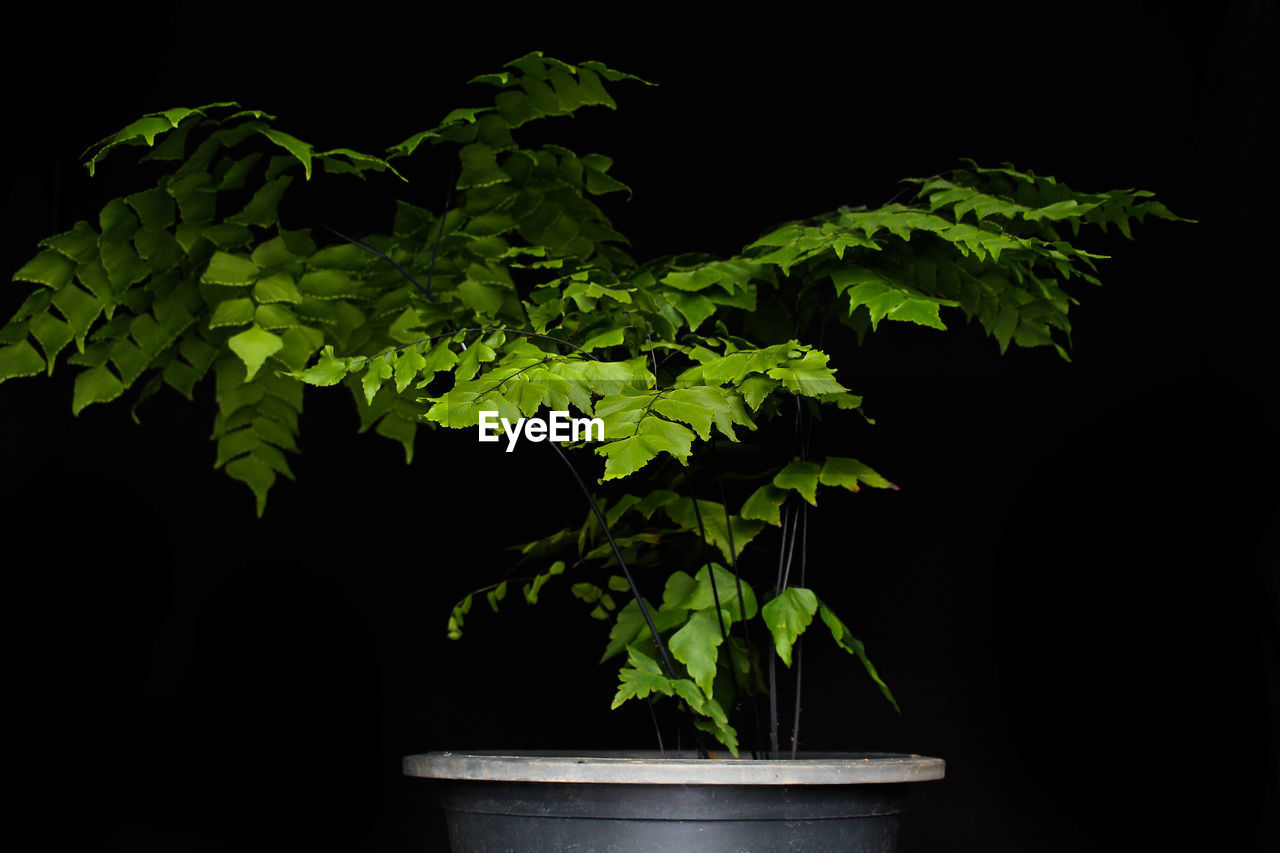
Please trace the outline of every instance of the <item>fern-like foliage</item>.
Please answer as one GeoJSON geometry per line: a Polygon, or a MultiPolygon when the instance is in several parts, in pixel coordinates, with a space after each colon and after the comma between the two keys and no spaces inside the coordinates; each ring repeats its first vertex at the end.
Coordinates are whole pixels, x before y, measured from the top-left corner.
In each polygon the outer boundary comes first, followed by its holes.
{"type": "MultiPolygon", "coordinates": [[[[533,53],[472,81],[492,94],[490,105],[451,111],[440,123],[374,156],[345,148],[321,150],[277,128],[275,116],[228,102],[147,115],[85,152],[91,174],[117,149],[145,149],[138,175],[152,167],[153,183],[105,204],[97,219],[40,242],[41,251],[13,277],[38,286],[0,332],[0,380],[51,372],[59,359],[77,368],[72,411],[132,394],[134,405],[167,385],[190,399],[201,385],[213,385],[215,465],[253,490],[259,515],[278,476],[291,477],[306,386],[348,386],[362,426],[402,444],[410,462],[418,429],[476,427],[483,410],[514,420],[551,408],[603,419],[605,440],[588,445],[602,460],[601,481],[665,475],[655,459],[685,463],[715,436],[734,443],[799,400],[811,409],[858,410],[862,402],[837,376],[828,355],[789,329],[809,330],[832,314],[864,336],[886,320],[942,329],[951,314],[977,321],[1000,348],[1050,346],[1067,357],[1076,283],[1096,284],[1099,257],[1072,242],[1089,225],[1131,234],[1131,220],[1178,219],[1144,190],[1083,193],[1031,172],[966,164],[943,176],[913,180],[913,197],[875,208],[849,207],[775,228],[727,259],[695,254],[636,262],[596,199],[630,190],[610,175],[610,157],[518,141],[524,124],[591,106],[616,107],[607,87],[640,79],[594,62],[572,65],[533,53]],[[286,227],[280,214],[302,181],[398,180],[397,160],[440,144],[457,149],[458,167],[452,206],[438,213],[398,201],[391,231],[353,241],[286,227]]],[[[547,568],[525,580],[523,594],[531,604],[558,575],[582,575],[568,587],[599,618],[612,620],[605,660],[627,653],[616,702],[656,695],[677,697],[699,716],[699,724],[736,753],[737,735],[724,710],[762,689],[759,659],[730,630],[736,622],[763,621],[782,662],[816,615],[889,695],[860,643],[811,590],[782,582],[763,600],[736,575],[737,556],[769,525],[782,527],[789,499],[815,504],[818,486],[889,488],[889,481],[856,459],[784,460],[739,508],[682,496],[669,481],[601,505],[626,563],[658,571],[667,547],[701,554],[691,569],[667,573],[660,604],[612,597],[630,588],[595,516],[523,549],[547,568]],[[669,651],[683,670],[664,670],[656,661],[669,651]]],[[[473,597],[454,607],[449,634],[459,637],[473,597]]],[[[496,609],[508,589],[505,580],[481,591],[496,609]]]]}

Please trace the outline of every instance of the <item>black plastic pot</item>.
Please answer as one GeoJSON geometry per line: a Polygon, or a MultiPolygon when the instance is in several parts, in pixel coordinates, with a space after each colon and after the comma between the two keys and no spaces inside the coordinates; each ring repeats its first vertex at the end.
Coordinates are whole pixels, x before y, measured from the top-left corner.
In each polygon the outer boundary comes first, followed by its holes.
{"type": "Polygon", "coordinates": [[[497,851],[575,851],[712,853],[778,851],[886,853],[896,850],[899,822],[904,811],[904,783],[941,779],[945,773],[942,759],[896,754],[819,754],[795,760],[701,759],[653,753],[436,753],[405,757],[405,775],[437,780],[454,853],[493,853],[497,851]]]}

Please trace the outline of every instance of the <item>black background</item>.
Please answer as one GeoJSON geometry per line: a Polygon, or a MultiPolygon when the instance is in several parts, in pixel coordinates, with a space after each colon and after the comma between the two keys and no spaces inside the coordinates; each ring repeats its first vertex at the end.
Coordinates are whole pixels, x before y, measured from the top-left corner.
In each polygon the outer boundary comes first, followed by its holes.
{"type": "MultiPolygon", "coordinates": [[[[946,758],[948,779],[915,790],[906,850],[1278,849],[1277,431],[1274,267],[1265,255],[1272,198],[1274,6],[1241,2],[1188,13],[1166,4],[1067,8],[1052,13],[981,5],[960,12],[774,6],[693,21],[689,9],[648,6],[352,6],[322,12],[305,4],[47,8],[6,34],[3,263],[16,270],[43,236],[68,228],[121,190],[126,157],[110,158],[91,184],[75,155],[145,111],[231,99],[279,114],[279,127],[319,146],[378,151],[489,95],[464,82],[534,48],[571,62],[595,58],[661,84],[613,87],[620,111],[594,110],[552,129],[576,150],[609,153],[635,198],[605,203],[639,258],[690,250],[730,253],[771,224],[847,204],[878,204],[897,193],[899,177],[940,173],[962,156],[1050,173],[1082,190],[1143,186],[1198,225],[1149,221],[1133,243],[1108,235],[1085,244],[1108,254],[1102,290],[1082,292],[1071,365],[1044,349],[997,356],[995,344],[957,318],[947,333],[890,324],[840,361],[844,382],[865,397],[877,426],[841,420],[839,439],[902,486],[900,493],[826,497],[815,528],[810,572],[871,652],[904,707],[898,718],[848,660],[814,642],[807,660],[805,747],[910,751],[946,758]]],[[[69,415],[71,371],[0,386],[0,460],[12,739],[21,758],[7,766],[29,805],[25,850],[439,850],[441,826],[420,785],[399,777],[399,756],[432,748],[652,746],[644,709],[607,710],[615,676],[594,664],[603,629],[549,593],[536,611],[514,602],[502,618],[476,613],[461,644],[443,637],[451,602],[510,567],[502,546],[581,519],[582,503],[552,455],[531,445],[509,455],[459,432],[421,435],[411,468],[392,442],[360,435],[345,392],[309,393],[296,483],[279,484],[261,521],[245,488],[212,469],[210,389],[195,406],[165,394],[144,405],[139,427],[120,404],[69,415]]],[[[438,210],[447,178],[424,159],[404,189],[377,181],[319,212],[342,230],[386,227],[390,193],[438,210]]],[[[11,313],[28,289],[12,284],[1,306],[11,313]]]]}

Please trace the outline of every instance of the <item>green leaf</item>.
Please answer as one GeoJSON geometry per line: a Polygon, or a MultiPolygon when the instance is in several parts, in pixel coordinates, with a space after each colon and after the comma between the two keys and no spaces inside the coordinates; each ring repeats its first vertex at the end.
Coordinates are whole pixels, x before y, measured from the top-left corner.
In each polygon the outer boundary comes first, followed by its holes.
{"type": "Polygon", "coordinates": [[[627,438],[599,445],[595,451],[607,459],[603,480],[615,479],[627,476],[643,467],[661,452],[668,453],[684,464],[690,455],[694,433],[684,426],[655,417],[649,417],[640,421],[634,434],[627,438]]]}
{"type": "Polygon", "coordinates": [[[89,263],[98,253],[99,234],[88,222],[81,220],[76,222],[72,230],[40,241],[39,245],[53,249],[78,263],[89,263]]]}
{"type": "Polygon", "coordinates": [[[317,386],[331,386],[339,383],[347,376],[352,358],[337,358],[334,354],[334,349],[332,345],[326,345],[321,352],[320,356],[315,365],[300,372],[289,374],[295,378],[305,383],[317,386]]]}
{"type": "Polygon", "coordinates": [[[848,629],[825,604],[819,604],[819,611],[821,619],[827,626],[837,644],[842,648],[858,657],[868,674],[879,687],[882,693],[898,712],[902,713],[899,706],[888,687],[879,675],[876,669],[867,656],[864,644],[850,633],[848,629]]]}
{"type": "Polygon", "coordinates": [[[127,196],[125,200],[137,214],[145,228],[154,229],[166,229],[173,225],[175,218],[174,201],[160,186],[127,196]]]}
{"type": "Polygon", "coordinates": [[[24,340],[12,345],[0,347],[0,382],[12,378],[35,375],[45,370],[45,361],[31,345],[24,340]]]}
{"type": "MultiPolygon", "coordinates": [[[[615,622],[610,631],[608,644],[600,660],[601,664],[630,646],[641,633],[647,629],[647,624],[636,599],[632,598],[617,614],[615,622]]],[[[652,606],[645,602],[652,612],[652,606]]]]}
{"type": "Polygon", "coordinates": [[[536,604],[542,587],[554,576],[562,574],[567,566],[563,560],[556,560],[548,570],[535,576],[531,583],[525,585],[523,592],[526,601],[530,604],[536,604]]]}
{"type": "Polygon", "coordinates": [[[461,167],[456,186],[458,190],[490,186],[511,181],[511,177],[496,164],[496,153],[490,146],[477,142],[463,147],[459,151],[461,167]]]}
{"type": "Polygon", "coordinates": [[[772,633],[778,655],[789,668],[791,664],[792,649],[797,638],[806,630],[818,608],[817,596],[810,590],[798,587],[789,587],[761,608],[762,617],[772,633]]]}
{"type": "Polygon", "coordinates": [[[855,459],[840,457],[828,457],[825,461],[818,479],[821,484],[829,486],[840,486],[855,492],[859,491],[860,485],[866,485],[876,488],[898,489],[899,488],[868,466],[855,459]]]}
{"type": "Polygon", "coordinates": [[[247,286],[253,283],[259,274],[259,268],[250,258],[215,250],[201,279],[206,283],[230,286],[247,286]]]}
{"type": "Polygon", "coordinates": [[[902,303],[889,311],[886,316],[893,320],[910,322],[945,331],[946,326],[939,317],[940,304],[937,300],[911,297],[907,297],[902,303]]]}
{"type": "MultiPolygon", "coordinates": [[[[727,748],[731,755],[736,758],[739,756],[739,744],[736,729],[727,723],[727,717],[723,720],[715,718],[693,720],[695,727],[712,735],[727,748]]],[[[724,712],[713,699],[707,699],[706,705],[702,708],[702,712],[708,712],[713,704],[719,716],[723,718],[724,712]]],[[[714,751],[710,751],[711,757],[718,758],[714,751]]]]}
{"type": "Polygon", "coordinates": [[[13,280],[44,284],[56,290],[70,282],[75,273],[76,263],[61,253],[47,248],[13,274],[13,280]]]}
{"type": "Polygon", "coordinates": [[[278,204],[294,178],[289,175],[282,175],[272,180],[268,181],[257,190],[252,198],[240,212],[226,218],[228,222],[265,228],[278,224],[278,204]]]}
{"type": "Polygon", "coordinates": [[[594,335],[586,340],[581,346],[581,349],[588,352],[603,347],[617,346],[623,344],[625,329],[621,327],[615,327],[604,332],[594,335]]]}
{"type": "Polygon", "coordinates": [[[265,509],[267,495],[276,478],[276,472],[269,462],[257,454],[250,453],[233,460],[226,465],[227,474],[249,486],[255,496],[257,516],[261,517],[265,509]]]}
{"type": "Polygon", "coordinates": [[[242,248],[250,244],[253,240],[253,235],[248,228],[242,225],[223,222],[205,226],[201,232],[202,236],[220,249],[224,250],[242,248]]]}
{"type": "Polygon", "coordinates": [[[688,293],[674,289],[669,289],[663,293],[671,303],[686,319],[691,331],[696,331],[699,326],[715,313],[716,305],[707,297],[697,293],[688,293]]]}
{"type": "Polygon", "coordinates": [[[427,365],[427,361],[421,350],[421,345],[404,348],[395,359],[394,368],[394,373],[396,392],[401,393],[420,376],[421,372],[427,365]]]}
{"type": "Polygon", "coordinates": [[[107,272],[114,292],[122,294],[132,285],[147,278],[151,271],[149,265],[143,261],[130,243],[117,243],[103,241],[100,247],[100,259],[107,272]]]}
{"type": "MultiPolygon", "coordinates": [[[[690,583],[683,599],[671,602],[671,606],[696,611],[715,610],[717,597],[727,623],[754,618],[758,609],[757,599],[749,584],[742,583],[742,600],[745,605],[745,616],[739,604],[737,578],[723,567],[713,563],[700,569],[690,583]],[[716,586],[712,587],[712,576],[716,586]]],[[[682,579],[672,588],[673,575],[668,582],[668,591],[673,595],[686,585],[682,579]]],[[[664,592],[664,608],[668,607],[664,592]]]]}
{"type": "Polygon", "coordinates": [[[734,427],[739,424],[755,430],[755,424],[745,415],[740,402],[732,391],[714,386],[704,385],[695,387],[676,388],[663,393],[652,405],[653,410],[669,419],[683,422],[691,426],[703,440],[711,439],[711,426],[713,422],[720,433],[733,441],[737,441],[734,427]]]}
{"type": "Polygon", "coordinates": [[[781,526],[780,508],[787,496],[787,492],[770,484],[767,484],[758,488],[745,502],[740,512],[742,518],[762,521],[775,526],[781,526]]]}
{"type": "Polygon", "coordinates": [[[131,123],[121,130],[90,147],[84,154],[95,151],[94,155],[84,163],[91,177],[95,174],[96,164],[114,147],[121,144],[143,142],[148,146],[152,146],[157,135],[170,131],[186,116],[218,105],[208,105],[203,108],[192,110],[182,108],[145,116],[131,123]]]}
{"type": "Polygon", "coordinates": [[[295,157],[304,166],[305,179],[309,180],[311,176],[312,146],[290,135],[273,128],[261,128],[259,132],[276,144],[283,148],[295,157]]]}
{"type": "Polygon", "coordinates": [[[392,378],[393,372],[392,364],[384,357],[380,356],[368,360],[366,371],[362,379],[362,386],[367,404],[372,405],[373,400],[385,381],[392,378]]]}
{"type": "Polygon", "coordinates": [[[766,371],[770,378],[780,381],[784,387],[798,395],[817,397],[826,394],[839,393],[847,391],[834,377],[834,373],[827,365],[830,356],[817,350],[810,350],[800,359],[788,359],[783,365],[766,371]]]}
{"type": "Polygon", "coordinates": [[[694,578],[685,572],[678,570],[670,575],[665,585],[661,610],[670,610],[681,607],[683,603],[689,596],[697,584],[694,578]]]}
{"type": "Polygon", "coordinates": [[[414,443],[417,432],[417,420],[403,417],[393,411],[380,420],[375,428],[377,434],[396,441],[400,443],[405,453],[405,465],[412,464],[414,452],[414,443]]]}
{"type": "Polygon", "coordinates": [[[301,293],[320,299],[335,299],[357,293],[361,282],[345,271],[334,269],[319,269],[305,273],[298,280],[296,286],[301,293]]]}
{"type": "Polygon", "coordinates": [[[671,680],[664,675],[656,661],[631,647],[628,652],[630,666],[619,671],[620,685],[611,706],[612,710],[618,708],[627,700],[632,698],[643,699],[655,693],[671,696],[674,691],[671,680]]]}
{"type": "Polygon", "coordinates": [[[793,460],[774,477],[772,483],[777,489],[791,489],[797,491],[809,503],[816,506],[816,491],[819,480],[820,466],[815,462],[809,461],[793,460]]]}
{"type": "Polygon", "coordinates": [[[719,620],[714,610],[701,610],[693,613],[686,624],[669,638],[668,645],[674,657],[686,666],[695,683],[709,696],[712,692],[718,654],[718,648],[725,638],[721,630],[719,620]]]}
{"type": "Polygon", "coordinates": [[[208,322],[209,329],[227,326],[243,325],[253,322],[255,309],[254,301],[247,297],[225,300],[218,304],[208,322]]]}
{"type": "Polygon", "coordinates": [[[725,509],[721,503],[698,499],[698,513],[694,512],[692,498],[677,498],[664,505],[665,513],[684,529],[696,534],[700,532],[697,518],[700,513],[708,543],[717,548],[728,562],[734,560],[763,527],[760,522],[748,520],[736,516],[732,517],[734,554],[730,554],[729,537],[725,519],[725,509]]]}
{"type": "Polygon", "coordinates": [[[752,411],[758,411],[761,404],[773,390],[780,386],[780,382],[760,376],[749,376],[737,387],[745,402],[751,407],[752,411]]]}
{"type": "Polygon", "coordinates": [[[250,328],[234,336],[227,341],[228,347],[243,361],[246,368],[246,383],[253,378],[267,358],[277,352],[284,346],[284,341],[279,337],[255,325],[250,328]]]}
{"type": "Polygon", "coordinates": [[[505,596],[507,588],[507,581],[504,580],[495,587],[486,593],[486,597],[491,610],[495,613],[499,611],[499,604],[505,596]]]}
{"type": "Polygon", "coordinates": [[[285,302],[290,303],[297,303],[302,301],[302,295],[298,290],[290,273],[284,271],[280,271],[258,279],[254,286],[254,300],[260,304],[285,302]]]}
{"type": "Polygon", "coordinates": [[[70,325],[58,320],[48,313],[44,312],[37,315],[31,319],[28,325],[28,332],[38,340],[43,350],[51,373],[56,356],[76,336],[70,325]]]}
{"type": "Polygon", "coordinates": [[[307,260],[308,267],[315,269],[332,269],[356,272],[363,270],[369,265],[371,256],[367,251],[352,243],[344,243],[317,250],[307,260]]]}
{"type": "Polygon", "coordinates": [[[460,283],[455,291],[460,301],[477,313],[490,316],[496,315],[502,306],[503,298],[503,292],[498,288],[469,279],[460,283]]]}
{"type": "Polygon", "coordinates": [[[124,384],[104,365],[83,370],[77,375],[74,386],[72,408],[73,414],[77,415],[90,404],[110,401],[120,396],[125,390],[124,384]]]}
{"type": "Polygon", "coordinates": [[[496,352],[493,348],[482,342],[476,342],[467,348],[457,360],[457,365],[454,370],[456,382],[465,382],[474,378],[481,364],[491,362],[496,358],[496,352]]]}

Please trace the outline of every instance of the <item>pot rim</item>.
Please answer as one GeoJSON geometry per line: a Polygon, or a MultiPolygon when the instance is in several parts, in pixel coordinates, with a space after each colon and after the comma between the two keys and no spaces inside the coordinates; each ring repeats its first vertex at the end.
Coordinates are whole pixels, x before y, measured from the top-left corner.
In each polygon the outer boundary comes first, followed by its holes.
{"type": "Polygon", "coordinates": [[[942,779],[945,774],[945,763],[941,758],[899,753],[812,753],[794,760],[771,760],[722,758],[700,759],[692,752],[633,750],[604,751],[586,750],[500,750],[455,752],[441,751],[405,756],[402,763],[405,776],[434,779],[512,782],[684,785],[835,785],[916,782],[942,779]]]}

